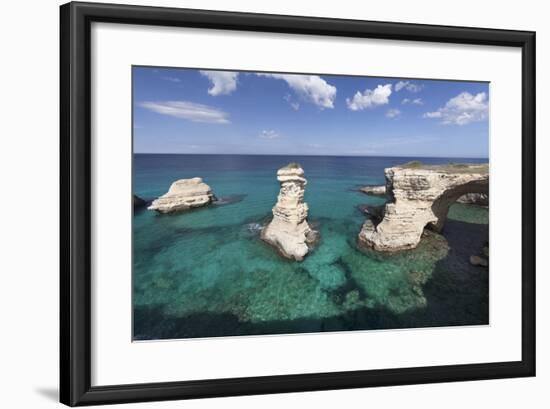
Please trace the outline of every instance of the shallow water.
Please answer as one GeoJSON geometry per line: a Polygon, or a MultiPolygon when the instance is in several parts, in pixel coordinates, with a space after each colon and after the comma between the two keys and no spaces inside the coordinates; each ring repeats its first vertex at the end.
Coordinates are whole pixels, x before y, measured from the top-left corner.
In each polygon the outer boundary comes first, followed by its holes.
{"type": "Polygon", "coordinates": [[[220,200],[215,205],[179,214],[162,215],[146,210],[136,210],[134,217],[133,301],[134,305],[134,339],[155,339],[395,328],[488,324],[488,274],[485,268],[470,266],[468,257],[479,252],[488,235],[488,210],[480,207],[456,204],[452,207],[443,235],[428,233],[417,249],[392,255],[361,252],[356,245],[356,237],[365,218],[360,209],[364,204],[381,204],[384,200],[357,192],[357,186],[384,183],[383,168],[418,159],[425,163],[476,162],[472,159],[419,158],[250,156],[238,155],[149,155],[135,154],[134,159],[134,193],[148,201],[164,193],[175,179],[201,176],[220,200]],[[259,230],[270,218],[279,188],[276,178],[277,169],[292,161],[301,163],[308,180],[305,197],[310,209],[309,221],[321,231],[320,243],[301,263],[285,260],[272,248],[259,239],[259,230]]]}

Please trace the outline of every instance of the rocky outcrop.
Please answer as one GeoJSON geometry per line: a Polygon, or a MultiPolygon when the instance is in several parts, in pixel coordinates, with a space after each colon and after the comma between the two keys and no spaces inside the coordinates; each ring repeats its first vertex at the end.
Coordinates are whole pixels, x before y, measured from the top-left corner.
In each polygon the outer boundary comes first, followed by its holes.
{"type": "Polygon", "coordinates": [[[386,194],[386,188],[385,184],[380,186],[364,186],[358,189],[360,190],[360,191],[369,195],[378,196],[385,196],[386,194]]]}
{"type": "Polygon", "coordinates": [[[170,213],[187,210],[208,205],[214,201],[215,197],[210,187],[199,177],[188,179],[181,179],[172,183],[168,192],[152,202],[151,206],[148,207],[149,210],[155,210],[161,213],[170,213]]]}
{"type": "Polygon", "coordinates": [[[456,199],[458,203],[468,204],[472,204],[480,206],[488,206],[489,204],[489,195],[484,193],[468,193],[456,199]]]}
{"type": "MultiPolygon", "coordinates": [[[[489,195],[484,193],[468,193],[456,199],[456,202],[464,204],[474,204],[480,206],[489,206],[489,195]]],[[[386,185],[373,185],[371,186],[364,186],[359,188],[360,191],[366,194],[374,196],[386,196],[386,185]]]]}
{"type": "Polygon", "coordinates": [[[413,248],[418,245],[425,227],[440,232],[445,223],[449,207],[453,203],[460,197],[468,193],[488,193],[489,181],[488,169],[487,165],[450,165],[448,166],[427,166],[419,168],[395,167],[385,169],[387,194],[389,199],[385,206],[383,219],[377,223],[376,220],[369,219],[365,222],[358,237],[359,245],[381,251],[393,251],[413,248]]]}
{"type": "Polygon", "coordinates": [[[133,195],[133,207],[135,210],[143,207],[146,206],[147,202],[145,200],[134,194],[133,195]]]}
{"type": "Polygon", "coordinates": [[[318,236],[317,232],[310,228],[307,220],[308,212],[308,207],[304,200],[304,193],[306,182],[303,169],[298,164],[291,164],[278,170],[277,174],[277,178],[281,186],[276,205],[272,209],[273,217],[272,221],[262,230],[261,237],[263,240],[277,248],[284,257],[299,261],[303,260],[318,236]]]}

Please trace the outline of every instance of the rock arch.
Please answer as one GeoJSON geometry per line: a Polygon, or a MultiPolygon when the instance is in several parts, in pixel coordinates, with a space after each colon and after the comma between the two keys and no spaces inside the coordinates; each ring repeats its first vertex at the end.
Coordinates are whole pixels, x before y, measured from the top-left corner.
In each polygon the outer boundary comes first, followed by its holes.
{"type": "Polygon", "coordinates": [[[488,195],[489,185],[488,165],[456,165],[454,166],[434,166],[418,168],[396,167],[385,169],[386,189],[389,201],[385,206],[383,217],[377,223],[369,218],[364,224],[358,237],[360,245],[380,251],[394,251],[414,248],[419,244],[425,226],[439,232],[444,226],[450,205],[466,194],[472,193],[488,195]]]}

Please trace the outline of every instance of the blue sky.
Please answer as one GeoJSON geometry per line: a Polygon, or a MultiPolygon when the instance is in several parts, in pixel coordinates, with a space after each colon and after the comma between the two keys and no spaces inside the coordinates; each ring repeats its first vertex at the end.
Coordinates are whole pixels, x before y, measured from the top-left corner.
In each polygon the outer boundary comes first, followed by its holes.
{"type": "Polygon", "coordinates": [[[264,154],[385,156],[488,157],[489,83],[453,81],[327,75],[279,74],[148,67],[133,67],[134,153],[264,154]]]}

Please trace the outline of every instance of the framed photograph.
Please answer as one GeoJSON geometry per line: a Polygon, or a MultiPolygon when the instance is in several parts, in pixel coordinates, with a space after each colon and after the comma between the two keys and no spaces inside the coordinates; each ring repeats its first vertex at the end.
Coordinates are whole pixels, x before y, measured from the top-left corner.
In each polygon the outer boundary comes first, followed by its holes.
{"type": "Polygon", "coordinates": [[[69,3],[61,7],[61,306],[61,402],[70,406],[530,376],[535,376],[535,32],[88,3],[69,3]]]}

